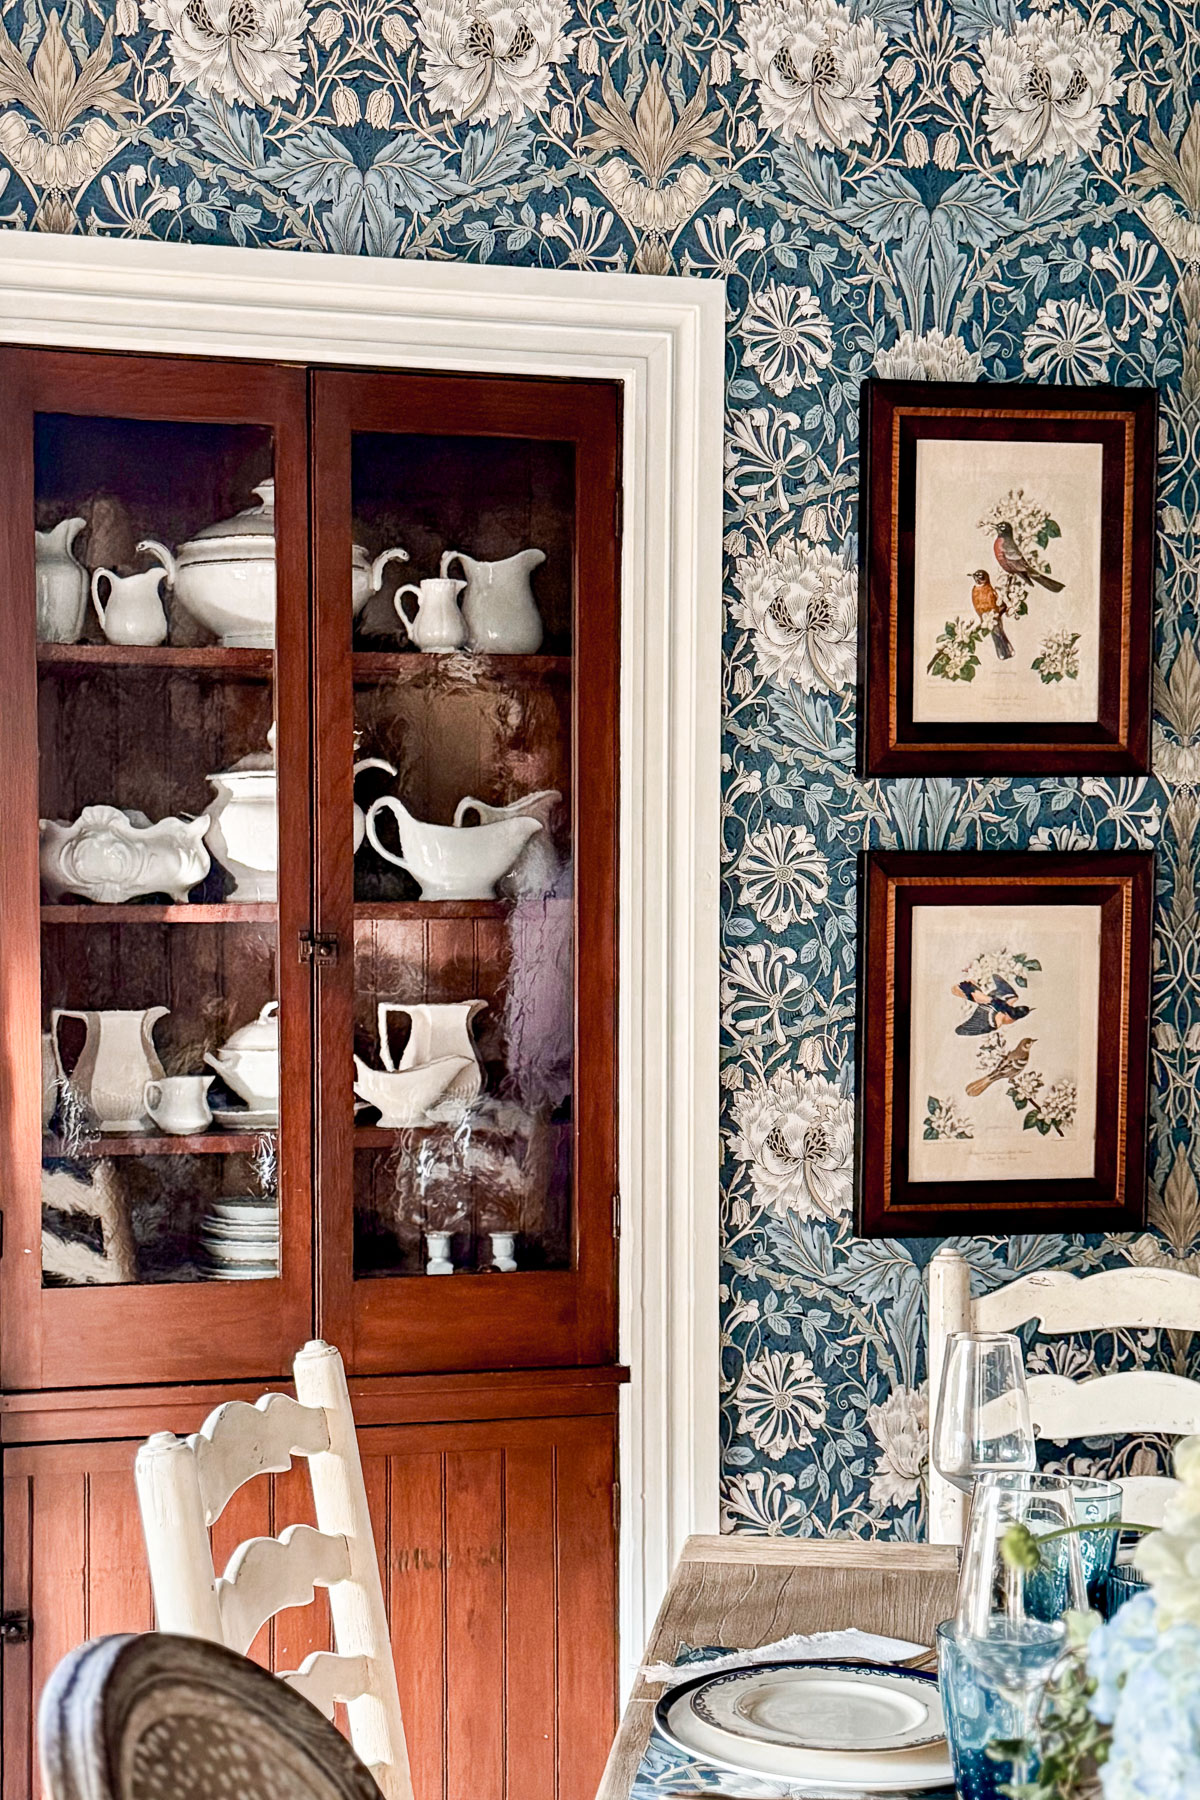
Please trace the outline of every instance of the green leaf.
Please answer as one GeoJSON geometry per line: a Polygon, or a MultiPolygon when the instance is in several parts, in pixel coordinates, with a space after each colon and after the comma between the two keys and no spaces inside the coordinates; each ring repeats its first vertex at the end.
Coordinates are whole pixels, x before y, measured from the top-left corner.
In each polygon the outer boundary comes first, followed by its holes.
{"type": "Polygon", "coordinates": [[[927,1110],[930,1115],[937,1115],[941,1110],[941,1102],[934,1096],[929,1096],[927,1100],[927,1110]]]}
{"type": "Polygon", "coordinates": [[[1057,538],[1061,537],[1061,532],[1057,523],[1051,518],[1047,518],[1043,527],[1047,533],[1049,538],[1057,538]]]}
{"type": "Polygon", "coordinates": [[[1040,1120],[1037,1112],[1028,1112],[1024,1119],[1023,1130],[1027,1130],[1040,1125],[1040,1120]]]}

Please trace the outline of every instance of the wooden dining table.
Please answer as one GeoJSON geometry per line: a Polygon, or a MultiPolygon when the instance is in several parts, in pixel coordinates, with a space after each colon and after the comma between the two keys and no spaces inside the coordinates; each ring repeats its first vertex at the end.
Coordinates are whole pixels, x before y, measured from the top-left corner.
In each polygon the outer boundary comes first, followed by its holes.
{"type": "MultiPolygon", "coordinates": [[[[935,1626],[953,1613],[958,1553],[954,1546],[844,1539],[820,1540],[729,1535],[690,1537],[685,1545],[658,1614],[644,1663],[674,1663],[682,1646],[751,1649],[793,1634],[853,1628],[933,1646],[935,1626]]],[[[597,1800],[627,1800],[652,1731],[654,1707],[664,1689],[639,1675],[624,1713],[597,1794],[597,1800]]]]}

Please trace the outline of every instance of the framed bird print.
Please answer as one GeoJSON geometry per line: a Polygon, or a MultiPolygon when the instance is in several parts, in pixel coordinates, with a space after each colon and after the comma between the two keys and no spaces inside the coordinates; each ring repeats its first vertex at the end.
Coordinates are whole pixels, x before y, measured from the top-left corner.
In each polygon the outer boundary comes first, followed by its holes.
{"type": "Polygon", "coordinates": [[[1131,1230],[1144,1224],[1153,854],[925,854],[866,852],[859,878],[864,936],[859,982],[856,1184],[859,1233],[865,1237],[1025,1232],[1131,1230]]]}
{"type": "Polygon", "coordinates": [[[860,765],[865,775],[1148,772],[1157,404],[1155,390],[868,381],[863,384],[860,593],[860,765]]]}

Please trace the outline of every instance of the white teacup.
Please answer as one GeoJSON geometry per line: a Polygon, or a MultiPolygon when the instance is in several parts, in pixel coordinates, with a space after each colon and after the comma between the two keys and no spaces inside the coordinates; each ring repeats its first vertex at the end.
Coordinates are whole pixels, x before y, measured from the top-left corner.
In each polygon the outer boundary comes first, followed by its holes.
{"type": "Polygon", "coordinates": [[[144,1091],[144,1108],[158,1128],[169,1135],[197,1135],[206,1132],[213,1120],[206,1096],[214,1076],[191,1075],[158,1078],[147,1082],[144,1091]]]}

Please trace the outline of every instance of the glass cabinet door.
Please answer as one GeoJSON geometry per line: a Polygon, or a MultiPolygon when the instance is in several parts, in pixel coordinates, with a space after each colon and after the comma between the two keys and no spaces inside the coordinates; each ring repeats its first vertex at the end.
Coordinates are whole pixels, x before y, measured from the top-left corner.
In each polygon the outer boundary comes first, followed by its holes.
{"type": "Polygon", "coordinates": [[[323,974],[319,1065],[324,1329],[346,1345],[358,1373],[611,1360],[615,1143],[616,391],[606,385],[324,372],[314,375],[313,493],[316,528],[319,922],[339,953],[323,974]]]}
{"type": "Polygon", "coordinates": [[[0,366],[7,447],[1,497],[8,552],[3,601],[9,755],[0,802],[5,857],[3,931],[6,1111],[4,1381],[10,1388],[282,1373],[310,1325],[310,975],[296,949],[310,918],[305,392],[303,372],[167,359],[5,351],[0,366]]]}

